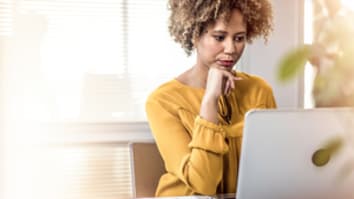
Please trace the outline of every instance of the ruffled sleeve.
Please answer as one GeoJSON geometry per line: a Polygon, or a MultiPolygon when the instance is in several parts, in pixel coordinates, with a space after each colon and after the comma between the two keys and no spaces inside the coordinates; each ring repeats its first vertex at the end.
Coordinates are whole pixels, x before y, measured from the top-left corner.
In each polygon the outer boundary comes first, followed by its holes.
{"type": "Polygon", "coordinates": [[[225,139],[226,133],[223,127],[219,125],[217,125],[206,120],[205,120],[199,116],[197,116],[195,120],[194,125],[193,131],[192,140],[189,145],[189,147],[194,148],[196,148],[211,152],[218,154],[224,154],[228,151],[228,147],[226,143],[225,144],[225,139]]]}
{"type": "MultiPolygon", "coordinates": [[[[221,182],[223,171],[223,154],[229,150],[225,140],[225,130],[220,126],[207,121],[192,113],[184,109],[176,109],[173,104],[168,104],[172,101],[153,98],[149,98],[146,105],[147,115],[151,129],[157,144],[166,166],[166,169],[170,175],[175,176],[189,189],[188,193],[207,195],[212,195],[216,194],[217,186],[221,182]],[[155,113],[159,113],[157,116],[155,113]]],[[[157,191],[157,196],[170,195],[182,195],[178,190],[168,189],[165,187],[163,194],[162,189],[157,191]]]]}

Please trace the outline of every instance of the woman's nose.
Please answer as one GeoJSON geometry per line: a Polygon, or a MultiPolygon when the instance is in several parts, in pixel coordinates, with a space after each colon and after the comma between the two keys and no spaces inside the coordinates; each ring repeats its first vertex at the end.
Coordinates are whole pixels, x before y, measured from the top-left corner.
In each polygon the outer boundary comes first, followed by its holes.
{"type": "Polygon", "coordinates": [[[236,46],[234,41],[230,39],[229,39],[225,41],[224,52],[228,54],[232,54],[236,52],[236,46]]]}

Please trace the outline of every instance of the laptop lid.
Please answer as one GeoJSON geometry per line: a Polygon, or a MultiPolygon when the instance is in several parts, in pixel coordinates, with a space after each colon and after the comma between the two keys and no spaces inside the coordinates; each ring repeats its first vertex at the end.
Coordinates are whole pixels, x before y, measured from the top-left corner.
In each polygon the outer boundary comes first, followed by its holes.
{"type": "Polygon", "coordinates": [[[327,109],[277,110],[255,110],[246,114],[237,189],[236,199],[253,199],[257,198],[268,199],[317,198],[325,199],[342,198],[354,198],[354,109],[348,108],[329,108],[327,109]]]}

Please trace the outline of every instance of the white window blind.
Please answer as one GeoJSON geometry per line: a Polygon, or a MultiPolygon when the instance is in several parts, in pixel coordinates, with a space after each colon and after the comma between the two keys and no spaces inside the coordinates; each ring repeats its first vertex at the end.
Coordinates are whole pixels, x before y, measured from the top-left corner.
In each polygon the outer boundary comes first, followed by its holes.
{"type": "Polygon", "coordinates": [[[4,198],[15,199],[25,198],[34,199],[46,199],[50,198],[57,199],[122,199],[128,199],[133,197],[131,191],[132,187],[130,175],[129,153],[127,144],[111,142],[113,143],[76,143],[55,145],[44,147],[33,147],[27,148],[27,151],[20,151],[28,155],[16,160],[18,164],[12,170],[17,172],[12,172],[5,181],[6,188],[4,198]]]}
{"type": "Polygon", "coordinates": [[[111,143],[107,144],[75,144],[49,147],[45,156],[41,156],[43,162],[47,163],[43,165],[36,165],[42,170],[38,173],[43,181],[38,182],[32,198],[78,199],[115,199],[119,198],[124,199],[132,198],[131,186],[129,158],[129,153],[127,144],[111,143]]]}
{"type": "MultiPolygon", "coordinates": [[[[167,28],[167,0],[0,0],[0,65],[3,79],[4,91],[5,117],[12,122],[6,132],[5,167],[5,198],[59,198],[63,199],[76,198],[95,199],[131,198],[130,170],[127,143],[131,138],[119,128],[113,132],[126,137],[117,144],[99,139],[105,137],[104,130],[83,144],[80,139],[84,140],[88,136],[82,132],[75,142],[65,142],[59,146],[51,146],[47,148],[30,142],[40,142],[46,144],[45,139],[21,123],[23,121],[63,121],[93,123],[107,122],[146,121],[144,107],[147,95],[160,84],[174,77],[192,65],[193,58],[187,58],[181,48],[170,39],[167,28]]],[[[50,137],[52,132],[42,132],[50,137]]]]}
{"type": "Polygon", "coordinates": [[[154,138],[148,133],[149,128],[147,122],[127,123],[76,123],[53,123],[42,125],[38,125],[31,122],[19,125],[13,129],[10,134],[5,135],[6,143],[4,165],[5,183],[3,198],[12,199],[46,199],[50,198],[57,199],[125,199],[132,198],[132,186],[131,177],[130,158],[128,146],[128,141],[150,141],[154,138]]]}
{"type": "Polygon", "coordinates": [[[5,58],[7,66],[13,68],[7,71],[10,75],[8,79],[8,90],[16,90],[22,95],[16,99],[8,98],[6,103],[14,105],[13,111],[19,111],[15,104],[24,104],[21,110],[25,118],[41,120],[111,120],[128,121],[145,120],[144,104],[148,94],[160,84],[176,76],[190,66],[194,58],[187,58],[181,48],[170,39],[167,28],[168,11],[166,0],[21,0],[14,0],[9,3],[0,3],[0,13],[9,13],[8,9],[14,9],[13,21],[9,16],[5,23],[0,22],[2,32],[13,29],[14,31],[3,47],[9,50],[5,58]]]}
{"type": "Polygon", "coordinates": [[[11,0],[0,0],[0,36],[9,36],[12,32],[13,14],[13,5],[11,0]]]}

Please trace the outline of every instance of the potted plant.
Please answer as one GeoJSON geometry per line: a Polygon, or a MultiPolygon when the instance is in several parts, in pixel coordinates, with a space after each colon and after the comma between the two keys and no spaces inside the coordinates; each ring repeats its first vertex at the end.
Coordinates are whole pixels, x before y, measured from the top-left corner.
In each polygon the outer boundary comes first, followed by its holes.
{"type": "MultiPolygon", "coordinates": [[[[303,71],[306,63],[310,62],[312,66],[316,69],[312,91],[315,107],[354,107],[354,15],[353,11],[347,10],[342,6],[340,0],[313,0],[314,8],[314,16],[313,24],[314,30],[313,43],[301,45],[287,53],[280,62],[279,66],[278,75],[279,80],[284,82],[290,80],[303,71]]],[[[346,138],[340,137],[331,138],[327,143],[323,143],[323,150],[321,154],[317,154],[316,161],[321,162],[325,161],[329,157],[337,154],[346,142],[346,138]]],[[[348,160],[346,165],[342,171],[343,177],[347,174],[354,172],[354,160],[348,160]]],[[[354,125],[354,118],[350,116],[346,122],[349,138],[354,125]]]]}
{"type": "Polygon", "coordinates": [[[340,0],[313,0],[315,11],[313,24],[315,33],[312,44],[305,44],[294,49],[290,52],[281,60],[279,69],[278,76],[281,81],[287,81],[291,79],[304,69],[305,64],[309,61],[316,70],[312,91],[315,104],[316,107],[323,107],[354,106],[354,18],[354,13],[344,8],[341,4],[340,0]]]}

